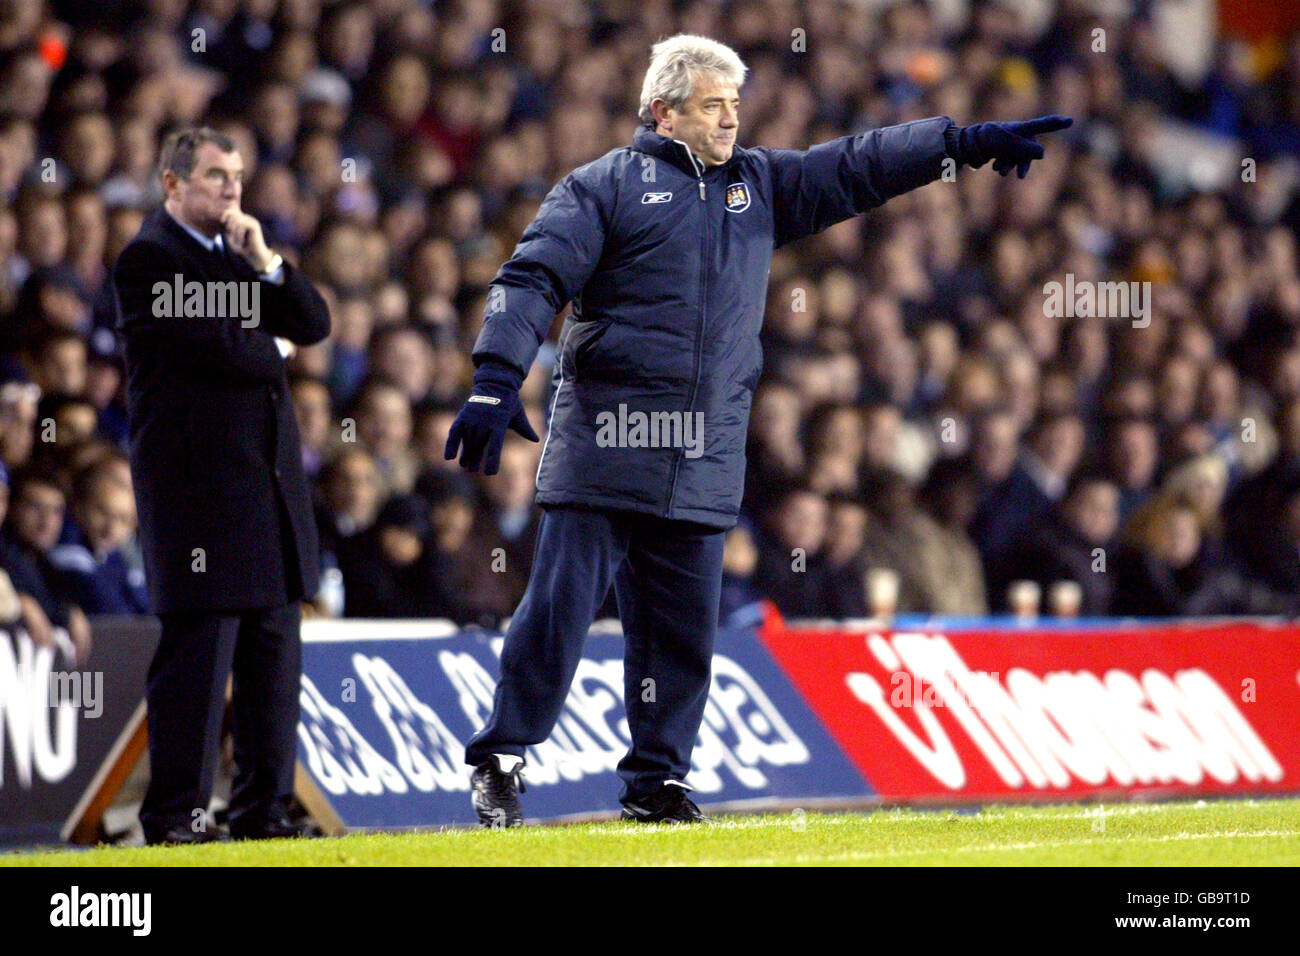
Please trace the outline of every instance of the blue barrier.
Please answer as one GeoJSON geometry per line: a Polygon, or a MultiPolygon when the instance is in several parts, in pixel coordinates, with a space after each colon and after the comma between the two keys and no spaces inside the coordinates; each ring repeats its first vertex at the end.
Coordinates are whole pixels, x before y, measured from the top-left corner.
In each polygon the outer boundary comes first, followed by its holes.
{"type": "MultiPolygon", "coordinates": [[[[480,631],[452,631],[434,622],[312,622],[304,628],[302,713],[298,756],[347,828],[396,828],[473,823],[463,745],[490,714],[501,636],[480,631]]],[[[719,632],[710,696],[688,779],[700,804],[866,797],[873,793],[782,672],[750,627],[726,627],[719,632]]],[[[623,706],[623,643],[620,635],[592,632],[558,727],[547,742],[528,749],[524,811],[531,818],[552,819],[614,811],[621,782],[614,770],[630,742],[623,706]]]]}

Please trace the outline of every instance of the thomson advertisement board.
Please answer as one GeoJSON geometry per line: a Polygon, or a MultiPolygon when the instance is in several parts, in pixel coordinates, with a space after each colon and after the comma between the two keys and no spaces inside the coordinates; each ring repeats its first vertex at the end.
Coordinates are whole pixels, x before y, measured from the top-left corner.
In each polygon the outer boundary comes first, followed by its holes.
{"type": "Polygon", "coordinates": [[[858,630],[788,627],[771,618],[761,632],[764,642],[821,721],[882,799],[965,801],[1026,798],[1293,792],[1300,790],[1300,631],[1293,625],[1256,622],[1102,623],[1084,627],[858,630]]]}

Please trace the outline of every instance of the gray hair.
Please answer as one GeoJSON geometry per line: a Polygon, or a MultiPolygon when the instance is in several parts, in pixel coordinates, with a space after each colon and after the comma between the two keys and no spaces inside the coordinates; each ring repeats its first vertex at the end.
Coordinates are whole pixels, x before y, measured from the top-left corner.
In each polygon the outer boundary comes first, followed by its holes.
{"type": "Polygon", "coordinates": [[[689,100],[694,91],[696,82],[703,76],[717,77],[739,88],[744,82],[747,68],[736,52],[722,43],[703,36],[679,34],[654,44],[651,50],[651,60],[642,88],[638,116],[645,124],[654,122],[651,104],[655,99],[661,99],[678,110],[689,100]]]}

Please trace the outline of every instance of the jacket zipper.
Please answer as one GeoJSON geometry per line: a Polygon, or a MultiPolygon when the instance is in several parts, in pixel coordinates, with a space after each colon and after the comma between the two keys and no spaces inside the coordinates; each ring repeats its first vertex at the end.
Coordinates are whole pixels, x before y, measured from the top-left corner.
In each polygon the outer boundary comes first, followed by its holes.
{"type": "MultiPolygon", "coordinates": [[[[699,319],[696,334],[693,383],[684,415],[692,415],[700,380],[703,336],[707,313],[707,271],[709,263],[709,218],[707,206],[703,209],[704,223],[701,262],[700,301],[699,319]]],[[[674,464],[665,517],[670,517],[674,503],[679,473],[685,451],[685,447],[678,449],[674,464]]],[[[683,144],[693,168],[697,170],[697,174],[700,202],[706,201],[706,188],[703,177],[705,171],[701,165],[697,166],[697,161],[687,145],[683,144]]]]}

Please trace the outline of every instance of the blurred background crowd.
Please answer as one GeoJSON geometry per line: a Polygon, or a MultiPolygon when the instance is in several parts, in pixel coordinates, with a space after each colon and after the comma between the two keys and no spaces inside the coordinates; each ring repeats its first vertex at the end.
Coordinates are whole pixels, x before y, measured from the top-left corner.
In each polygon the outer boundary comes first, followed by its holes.
{"type": "MultiPolygon", "coordinates": [[[[1084,615],[1296,614],[1300,595],[1300,21],[1295,4],[875,2],[720,0],[340,0],[0,0],[0,516],[1,615],[81,637],[85,614],[146,612],[125,450],[126,415],[109,269],[161,196],[156,149],[168,130],[204,122],[236,138],[247,165],[244,208],[259,218],[273,247],[305,268],[332,307],[333,334],[289,362],[306,466],[314,483],[326,576],[316,611],[351,616],[431,616],[489,625],[512,613],[530,573],[538,514],[532,499],[540,446],[511,437],[498,476],[483,480],[442,459],[446,434],[467,391],[488,285],[553,183],[577,166],[630,142],[650,44],[677,31],[704,34],[734,46],[752,72],[742,89],[740,145],[795,148],[941,113],[963,124],[1062,113],[1077,119],[1024,181],[967,169],[776,253],[770,278],[763,378],[753,401],[744,519],[727,537],[724,615],[766,596],[788,617],[859,617],[875,611],[1084,615]],[[1150,283],[1145,315],[1053,309],[1046,284],[1150,283]]],[[[524,387],[531,421],[545,423],[554,351],[547,344],[524,387]]]]}

